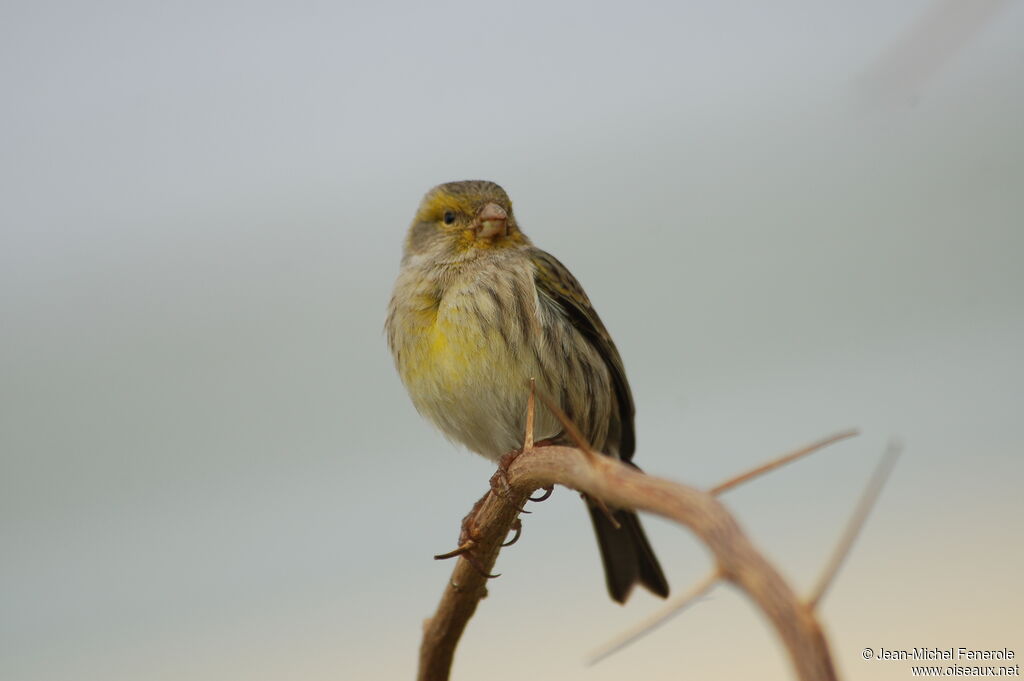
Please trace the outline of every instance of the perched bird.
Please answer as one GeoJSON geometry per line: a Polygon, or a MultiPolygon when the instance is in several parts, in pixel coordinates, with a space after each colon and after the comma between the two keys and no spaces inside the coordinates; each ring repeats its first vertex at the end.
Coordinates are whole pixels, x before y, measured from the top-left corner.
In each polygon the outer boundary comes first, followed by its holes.
{"type": "MultiPolygon", "coordinates": [[[[633,400],[618,351],[579,283],[560,261],[532,244],[518,226],[509,197],[499,185],[486,181],[460,181],[438,185],[425,195],[408,230],[401,267],[389,306],[386,327],[390,348],[400,375],[417,410],[431,420],[445,435],[493,461],[521,445],[530,377],[555,400],[596,450],[630,464],[635,448],[633,400]]],[[[661,597],[668,596],[669,586],[635,513],[623,509],[611,511],[620,527],[615,527],[606,510],[588,501],[612,599],[623,603],[637,582],[661,597]]],[[[570,444],[558,420],[547,409],[539,408],[535,416],[536,439],[570,444]]]]}

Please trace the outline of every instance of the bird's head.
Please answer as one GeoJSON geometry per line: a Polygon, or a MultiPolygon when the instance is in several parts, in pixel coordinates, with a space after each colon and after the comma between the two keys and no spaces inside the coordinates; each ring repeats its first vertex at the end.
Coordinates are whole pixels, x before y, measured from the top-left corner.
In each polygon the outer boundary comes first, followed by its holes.
{"type": "Polygon", "coordinates": [[[504,190],[497,184],[487,181],[472,180],[445,183],[430,190],[422,200],[408,233],[405,246],[406,258],[419,255],[450,261],[468,260],[487,252],[526,245],[530,242],[520,231],[512,210],[511,202],[504,190]]]}

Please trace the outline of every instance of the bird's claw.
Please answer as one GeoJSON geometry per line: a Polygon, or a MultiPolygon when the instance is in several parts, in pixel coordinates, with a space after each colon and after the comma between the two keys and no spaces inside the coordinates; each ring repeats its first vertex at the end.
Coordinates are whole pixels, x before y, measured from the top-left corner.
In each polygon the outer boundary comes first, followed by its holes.
{"type": "Polygon", "coordinates": [[[501,545],[504,548],[512,545],[516,543],[519,539],[521,535],[522,531],[522,523],[520,519],[516,518],[512,526],[512,529],[515,533],[511,540],[507,541],[501,545]]]}
{"type": "Polygon", "coordinates": [[[536,497],[531,496],[528,500],[532,502],[542,502],[548,499],[552,495],[553,491],[553,485],[549,485],[542,488],[545,491],[540,496],[536,497]]]}

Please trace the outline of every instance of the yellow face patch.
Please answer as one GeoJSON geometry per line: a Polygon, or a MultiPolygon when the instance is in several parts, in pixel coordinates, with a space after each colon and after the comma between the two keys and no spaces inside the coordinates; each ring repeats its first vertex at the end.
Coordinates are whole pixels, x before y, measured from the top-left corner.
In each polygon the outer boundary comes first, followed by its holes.
{"type": "Polygon", "coordinates": [[[496,250],[524,245],[530,243],[519,230],[511,213],[511,203],[501,190],[475,191],[462,187],[460,191],[449,191],[442,185],[434,190],[425,197],[419,208],[409,236],[409,246],[414,249],[416,238],[423,238],[429,235],[442,235],[453,252],[462,254],[474,250],[496,250]],[[508,212],[507,234],[499,238],[479,238],[476,228],[478,215],[487,203],[498,203],[508,212]]]}
{"type": "Polygon", "coordinates": [[[469,197],[458,197],[442,192],[438,192],[428,198],[421,207],[417,215],[417,220],[421,222],[436,222],[444,227],[457,228],[473,218],[476,214],[477,208],[469,197]],[[456,220],[452,225],[444,225],[444,214],[449,211],[455,212],[456,220]]]}

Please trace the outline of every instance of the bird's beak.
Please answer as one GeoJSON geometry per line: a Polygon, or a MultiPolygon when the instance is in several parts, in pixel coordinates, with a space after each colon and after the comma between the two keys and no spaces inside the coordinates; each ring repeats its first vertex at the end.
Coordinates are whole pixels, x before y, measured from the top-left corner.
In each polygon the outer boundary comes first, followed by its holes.
{"type": "Polygon", "coordinates": [[[481,210],[477,217],[476,234],[478,238],[490,238],[507,235],[507,222],[508,216],[506,211],[502,207],[497,204],[492,202],[485,205],[481,210]]]}

